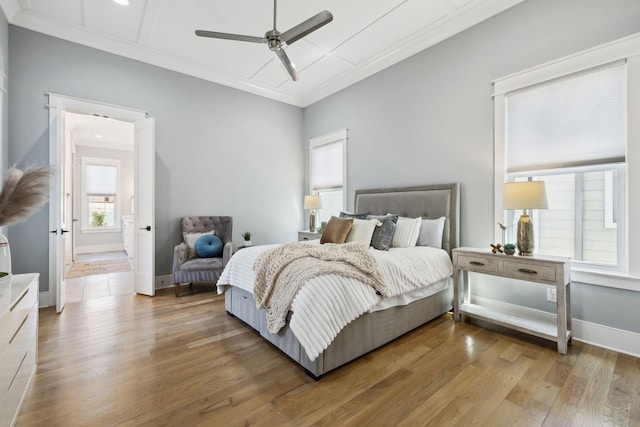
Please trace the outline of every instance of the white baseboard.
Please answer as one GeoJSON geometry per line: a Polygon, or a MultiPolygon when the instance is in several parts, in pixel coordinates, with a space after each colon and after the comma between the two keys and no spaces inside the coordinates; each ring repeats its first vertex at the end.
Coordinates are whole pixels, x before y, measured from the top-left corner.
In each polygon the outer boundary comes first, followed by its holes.
{"type": "MultiPolygon", "coordinates": [[[[636,357],[640,357],[640,334],[630,331],[623,330],[574,318],[572,319],[573,339],[578,341],[630,355],[636,357]]],[[[545,319],[555,322],[555,314],[526,307],[511,304],[482,297],[472,296],[473,301],[487,307],[493,307],[507,313],[527,318],[541,319],[545,319]]]]}
{"type": "Polygon", "coordinates": [[[157,276],[155,278],[155,289],[160,289],[173,287],[174,286],[173,279],[173,275],[169,274],[171,275],[157,276]]]}
{"type": "Polygon", "coordinates": [[[76,246],[76,254],[95,253],[116,251],[124,251],[124,243],[113,243],[111,244],[92,245],[80,246],[76,246]]]}
{"type": "Polygon", "coordinates": [[[39,294],[39,308],[45,308],[50,306],[51,304],[49,291],[40,291],[39,294]]]}

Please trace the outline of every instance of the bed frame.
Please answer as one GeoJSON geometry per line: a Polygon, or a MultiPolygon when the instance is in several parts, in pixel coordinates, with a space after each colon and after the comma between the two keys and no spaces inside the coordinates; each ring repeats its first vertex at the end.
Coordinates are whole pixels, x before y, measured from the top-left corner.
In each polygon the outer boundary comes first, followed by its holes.
{"type": "MultiPolygon", "coordinates": [[[[287,325],[277,334],[270,333],[267,328],[266,312],[262,309],[258,310],[252,294],[236,287],[230,286],[225,292],[225,305],[227,312],[243,321],[301,366],[315,380],[332,370],[377,348],[447,312],[451,309],[453,297],[452,287],[405,306],[392,307],[385,310],[364,314],[347,325],[338,335],[328,348],[313,361],[309,360],[303,348],[287,325]]],[[[458,183],[385,189],[355,190],[355,213],[387,214],[392,213],[402,216],[434,219],[444,216],[446,220],[442,247],[451,254],[451,250],[459,245],[460,192],[458,183]]]]}

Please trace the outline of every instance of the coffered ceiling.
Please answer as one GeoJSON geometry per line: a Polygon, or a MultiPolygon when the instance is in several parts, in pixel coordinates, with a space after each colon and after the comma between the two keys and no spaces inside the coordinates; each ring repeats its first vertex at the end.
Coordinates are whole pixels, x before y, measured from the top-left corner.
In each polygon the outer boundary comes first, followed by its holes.
{"type": "Polygon", "coordinates": [[[199,29],[261,37],[273,27],[273,2],[269,0],[129,0],[129,6],[118,5],[112,0],[0,0],[0,4],[11,24],[127,57],[291,104],[304,107],[404,59],[510,7],[524,0],[321,0],[317,1],[279,0],[277,7],[277,28],[281,33],[325,9],[333,14],[333,21],[286,48],[286,53],[295,65],[300,77],[299,81],[292,81],[274,58],[266,45],[198,37],[193,32],[199,29]]]}

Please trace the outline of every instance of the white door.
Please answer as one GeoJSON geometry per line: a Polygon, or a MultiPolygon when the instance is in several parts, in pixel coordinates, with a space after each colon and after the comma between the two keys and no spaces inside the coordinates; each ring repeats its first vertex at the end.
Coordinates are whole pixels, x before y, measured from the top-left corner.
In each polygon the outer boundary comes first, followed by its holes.
{"type": "Polygon", "coordinates": [[[49,289],[55,293],[56,312],[59,313],[64,309],[65,301],[66,282],[65,275],[65,253],[67,226],[65,195],[66,195],[64,162],[65,144],[57,142],[63,141],[64,117],[57,108],[51,107],[49,118],[50,164],[55,166],[55,174],[50,188],[49,213],[50,222],[49,259],[49,289]]]}
{"type": "Polygon", "coordinates": [[[155,122],[153,118],[135,121],[135,146],[134,150],[135,164],[134,185],[135,205],[134,210],[135,214],[134,253],[134,289],[136,293],[152,296],[155,294],[155,173],[155,122]]]}

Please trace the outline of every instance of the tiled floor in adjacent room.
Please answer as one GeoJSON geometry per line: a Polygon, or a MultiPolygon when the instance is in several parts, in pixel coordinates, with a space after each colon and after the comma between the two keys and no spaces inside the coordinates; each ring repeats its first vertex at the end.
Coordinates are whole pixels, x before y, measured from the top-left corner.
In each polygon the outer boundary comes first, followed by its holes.
{"type": "MultiPolygon", "coordinates": [[[[133,271],[121,272],[86,276],[66,279],[66,303],[86,301],[92,299],[118,295],[124,295],[129,294],[133,295],[134,291],[133,284],[133,271]]],[[[127,254],[123,251],[115,251],[92,254],[80,254],[76,256],[76,262],[86,262],[115,259],[127,258],[127,254]]],[[[70,269],[71,265],[68,265],[66,271],[70,269]]]]}

